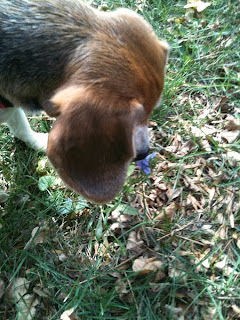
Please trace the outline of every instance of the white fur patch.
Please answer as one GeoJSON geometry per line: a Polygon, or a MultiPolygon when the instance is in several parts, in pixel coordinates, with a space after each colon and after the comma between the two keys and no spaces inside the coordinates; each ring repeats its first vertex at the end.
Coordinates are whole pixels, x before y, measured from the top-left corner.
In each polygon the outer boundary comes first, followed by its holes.
{"type": "Polygon", "coordinates": [[[136,155],[144,153],[149,149],[149,139],[148,126],[136,126],[135,130],[134,141],[136,155]]]}
{"type": "Polygon", "coordinates": [[[40,133],[34,132],[31,128],[23,110],[20,108],[8,108],[4,109],[0,109],[0,123],[5,123],[8,125],[12,132],[15,137],[21,140],[37,151],[42,151],[46,152],[47,147],[48,135],[47,133],[40,133]]]}

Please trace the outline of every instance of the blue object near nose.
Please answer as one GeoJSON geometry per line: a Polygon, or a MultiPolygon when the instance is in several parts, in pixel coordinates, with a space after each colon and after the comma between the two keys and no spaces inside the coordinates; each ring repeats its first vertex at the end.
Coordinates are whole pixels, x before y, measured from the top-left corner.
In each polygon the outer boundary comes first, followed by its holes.
{"type": "Polygon", "coordinates": [[[144,171],[146,175],[151,173],[151,170],[149,166],[149,160],[155,157],[158,154],[155,152],[153,153],[152,153],[148,155],[144,159],[137,161],[137,165],[139,166],[140,170],[140,171],[144,171]]]}

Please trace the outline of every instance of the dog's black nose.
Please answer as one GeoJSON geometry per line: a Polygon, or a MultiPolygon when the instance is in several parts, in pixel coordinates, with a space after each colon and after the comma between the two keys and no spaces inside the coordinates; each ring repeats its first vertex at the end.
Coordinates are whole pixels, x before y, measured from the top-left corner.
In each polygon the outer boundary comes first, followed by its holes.
{"type": "Polygon", "coordinates": [[[150,150],[148,147],[147,151],[142,152],[137,154],[137,155],[134,160],[135,161],[137,161],[142,160],[148,156],[150,150]]]}

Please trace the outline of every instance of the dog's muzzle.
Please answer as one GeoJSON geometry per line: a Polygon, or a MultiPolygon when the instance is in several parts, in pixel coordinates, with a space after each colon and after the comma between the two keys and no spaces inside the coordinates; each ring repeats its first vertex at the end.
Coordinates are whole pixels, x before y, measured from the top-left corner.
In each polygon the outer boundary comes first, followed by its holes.
{"type": "Polygon", "coordinates": [[[148,127],[144,125],[145,126],[136,126],[135,133],[135,156],[135,161],[144,159],[149,153],[149,138],[148,127]]]}

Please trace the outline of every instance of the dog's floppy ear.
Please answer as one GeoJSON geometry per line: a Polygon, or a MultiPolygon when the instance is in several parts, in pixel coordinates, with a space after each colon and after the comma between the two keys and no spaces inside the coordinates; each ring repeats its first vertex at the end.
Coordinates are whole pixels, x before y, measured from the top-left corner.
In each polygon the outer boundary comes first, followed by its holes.
{"type": "Polygon", "coordinates": [[[99,203],[103,203],[112,200],[121,189],[124,183],[129,163],[134,156],[133,143],[133,134],[135,118],[139,108],[132,108],[133,112],[122,108],[114,108],[108,105],[107,107],[97,106],[92,97],[86,94],[84,96],[80,90],[70,88],[64,90],[58,94],[51,101],[58,106],[60,113],[50,132],[49,136],[47,154],[51,162],[64,182],[71,188],[88,199],[99,203]]]}

